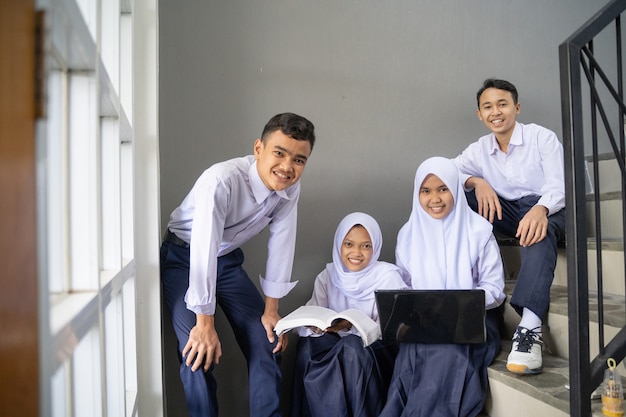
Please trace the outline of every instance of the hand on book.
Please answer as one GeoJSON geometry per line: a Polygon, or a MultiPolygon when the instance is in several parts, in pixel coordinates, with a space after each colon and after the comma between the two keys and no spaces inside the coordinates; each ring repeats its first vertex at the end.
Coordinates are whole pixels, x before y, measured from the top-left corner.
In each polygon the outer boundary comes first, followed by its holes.
{"type": "Polygon", "coordinates": [[[313,333],[317,334],[321,334],[325,331],[315,326],[304,326],[307,328],[313,332],[313,333]]]}
{"type": "Polygon", "coordinates": [[[332,326],[327,328],[323,330],[318,327],[314,326],[305,326],[309,329],[316,334],[329,333],[336,333],[343,330],[348,331],[352,329],[352,323],[347,320],[335,320],[332,326]]]}
{"type": "Polygon", "coordinates": [[[348,331],[352,329],[352,324],[350,321],[346,320],[337,320],[335,321],[334,321],[332,326],[324,330],[324,332],[331,332],[335,333],[343,330],[348,331]]]}
{"type": "Polygon", "coordinates": [[[374,320],[365,313],[359,310],[351,308],[340,312],[339,313],[325,307],[310,305],[306,305],[298,308],[277,322],[274,328],[275,334],[282,335],[295,327],[306,327],[315,333],[319,334],[326,333],[336,333],[342,330],[351,330],[353,326],[363,341],[364,346],[367,346],[379,339],[381,335],[380,327],[374,320]]]}

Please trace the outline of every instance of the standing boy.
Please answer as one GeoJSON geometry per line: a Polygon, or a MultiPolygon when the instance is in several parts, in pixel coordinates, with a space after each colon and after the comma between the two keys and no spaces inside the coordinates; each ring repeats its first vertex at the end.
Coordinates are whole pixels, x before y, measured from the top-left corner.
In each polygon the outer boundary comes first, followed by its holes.
{"type": "Polygon", "coordinates": [[[275,115],[266,125],[261,137],[254,142],[253,155],[229,160],[213,165],[200,176],[180,206],[172,212],[161,250],[161,276],[164,298],[176,332],[181,363],[180,370],[190,417],[217,416],[216,382],[212,371],[222,355],[220,340],[213,324],[217,302],[226,315],[248,364],[250,392],[250,415],[256,417],[279,416],[281,384],[280,353],[286,348],[287,338],[274,336],[273,328],[279,319],[278,302],[297,284],[290,282],[294,254],[300,179],[315,141],[314,126],[306,118],[290,113],[275,115]],[[269,226],[270,231],[265,278],[259,277],[265,300],[242,268],[244,256],[240,246],[269,226]]]}
{"type": "Polygon", "coordinates": [[[563,148],[554,132],[535,124],[523,124],[516,122],[516,115],[520,113],[517,90],[511,82],[495,79],[487,79],[477,94],[477,116],[493,133],[482,137],[467,147],[454,161],[462,173],[469,204],[473,209],[493,223],[495,230],[507,236],[517,238],[521,247],[521,266],[510,303],[522,318],[514,333],[512,349],[508,357],[507,366],[509,371],[520,374],[534,374],[542,371],[542,333],[541,326],[547,314],[550,300],[550,288],[554,277],[557,255],[557,243],[565,238],[565,202],[563,148]]]}

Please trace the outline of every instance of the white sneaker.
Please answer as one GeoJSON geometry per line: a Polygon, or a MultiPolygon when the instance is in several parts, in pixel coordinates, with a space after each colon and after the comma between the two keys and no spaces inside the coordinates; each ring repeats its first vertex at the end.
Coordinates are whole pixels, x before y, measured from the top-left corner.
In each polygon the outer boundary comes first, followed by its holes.
{"type": "Polygon", "coordinates": [[[518,326],[513,337],[513,345],[507,361],[507,369],[512,372],[518,374],[536,374],[542,372],[542,347],[544,343],[540,335],[537,331],[540,327],[530,330],[526,328],[518,326]]]}

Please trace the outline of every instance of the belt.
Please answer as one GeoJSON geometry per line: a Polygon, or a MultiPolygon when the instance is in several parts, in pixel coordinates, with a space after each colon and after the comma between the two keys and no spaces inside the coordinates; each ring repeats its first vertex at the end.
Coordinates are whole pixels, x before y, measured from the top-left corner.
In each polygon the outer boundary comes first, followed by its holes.
{"type": "Polygon", "coordinates": [[[173,233],[168,229],[164,237],[164,241],[186,248],[190,247],[189,243],[188,243],[173,233]]]}

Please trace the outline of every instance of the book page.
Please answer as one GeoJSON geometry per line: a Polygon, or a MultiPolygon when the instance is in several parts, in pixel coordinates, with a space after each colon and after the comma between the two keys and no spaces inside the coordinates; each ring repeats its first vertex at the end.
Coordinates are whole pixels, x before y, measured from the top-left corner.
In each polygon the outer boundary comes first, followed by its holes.
{"type": "Polygon", "coordinates": [[[301,306],[277,322],[274,330],[279,336],[284,333],[294,328],[304,326],[314,326],[323,330],[331,325],[327,323],[331,323],[336,312],[327,308],[316,306],[301,306]]]}
{"type": "Polygon", "coordinates": [[[284,333],[289,331],[294,328],[304,326],[314,326],[323,330],[332,326],[333,322],[339,319],[344,319],[350,321],[361,337],[365,346],[367,346],[380,338],[381,334],[379,325],[366,314],[359,310],[355,309],[350,309],[337,313],[327,308],[318,306],[301,306],[277,322],[274,330],[279,336],[284,333]]]}
{"type": "Polygon", "coordinates": [[[381,334],[380,326],[365,313],[356,309],[348,309],[335,315],[335,318],[341,318],[349,320],[358,331],[363,340],[364,346],[367,346],[380,338],[381,334]]]}

